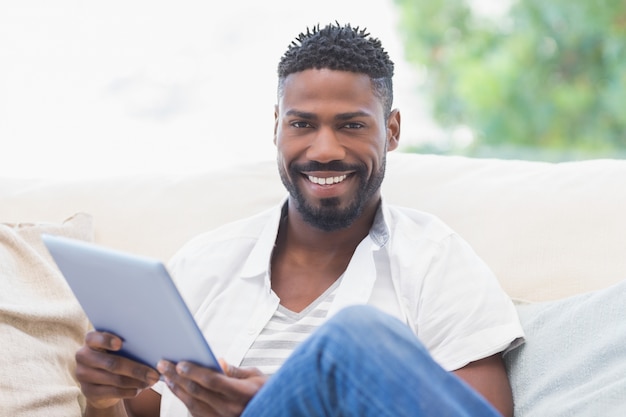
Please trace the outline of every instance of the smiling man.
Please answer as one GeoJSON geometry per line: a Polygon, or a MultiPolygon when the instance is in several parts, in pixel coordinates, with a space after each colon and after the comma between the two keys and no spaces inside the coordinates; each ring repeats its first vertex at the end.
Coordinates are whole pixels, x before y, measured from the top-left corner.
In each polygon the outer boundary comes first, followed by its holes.
{"type": "Polygon", "coordinates": [[[77,375],[87,400],[86,416],[278,416],[511,416],[512,408],[511,392],[500,354],[524,336],[514,308],[489,269],[459,236],[431,214],[385,204],[380,189],[385,173],[386,153],[397,148],[400,135],[400,112],[392,107],[393,64],[379,42],[363,30],[337,24],[314,28],[298,36],[280,60],[274,136],[279,174],[289,195],[277,208],[203,234],[186,244],[172,260],[170,269],[187,303],[218,356],[223,357],[223,374],[185,362],[174,364],[163,360],[155,370],[111,353],[123,346],[120,337],[100,332],[90,332],[77,356],[77,375]]]}

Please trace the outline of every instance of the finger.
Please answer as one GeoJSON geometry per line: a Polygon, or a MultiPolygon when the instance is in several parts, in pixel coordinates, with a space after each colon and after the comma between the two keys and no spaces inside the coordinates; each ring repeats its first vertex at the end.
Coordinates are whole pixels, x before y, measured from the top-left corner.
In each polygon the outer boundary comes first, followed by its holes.
{"type": "Polygon", "coordinates": [[[176,373],[208,389],[222,394],[231,398],[249,398],[256,393],[259,387],[266,378],[257,368],[249,368],[243,369],[231,365],[227,365],[225,374],[214,371],[194,364],[190,362],[181,361],[176,366],[176,373]]]}
{"type": "Polygon", "coordinates": [[[182,361],[175,366],[176,376],[175,382],[190,396],[208,403],[214,408],[225,412],[225,415],[238,415],[242,412],[246,405],[264,383],[265,378],[257,369],[245,370],[229,366],[229,371],[238,374],[244,378],[239,379],[187,362],[182,361]]]}
{"type": "Polygon", "coordinates": [[[153,385],[153,383],[139,380],[135,378],[131,378],[95,368],[91,368],[77,363],[76,371],[76,376],[80,384],[81,391],[87,399],[88,403],[97,408],[107,408],[113,406],[122,399],[127,399],[135,397],[146,389],[153,385]]]}
{"type": "Polygon", "coordinates": [[[229,375],[229,370],[230,366],[226,360],[222,358],[220,358],[219,357],[218,362],[222,370],[225,374],[229,375]]]}
{"type": "Polygon", "coordinates": [[[116,363],[126,358],[118,358],[113,355],[102,352],[91,351],[88,355],[83,355],[80,350],[76,355],[76,368],[75,373],[78,380],[83,384],[90,384],[114,386],[119,388],[142,389],[153,385],[160,379],[157,372],[144,367],[131,362],[126,365],[116,363]]]}
{"type": "MultiPolygon", "coordinates": [[[[124,387],[128,386],[132,387],[141,388],[152,385],[158,381],[159,375],[157,371],[143,364],[134,361],[127,358],[98,349],[95,349],[86,345],[79,349],[75,355],[77,366],[76,372],[79,379],[83,378],[91,378],[91,375],[95,375],[99,378],[105,374],[109,374],[109,378],[104,378],[103,383],[118,385],[124,387]],[[105,372],[102,373],[90,372],[91,369],[105,372]]],[[[107,343],[102,344],[98,336],[93,336],[90,342],[92,346],[100,346],[107,345],[107,343]]],[[[98,379],[92,382],[100,382],[98,379]]],[[[92,383],[91,379],[87,380],[92,383]]]]}
{"type": "Polygon", "coordinates": [[[265,375],[262,372],[256,368],[241,368],[233,366],[228,364],[225,372],[228,376],[239,379],[244,379],[254,377],[261,377],[265,375]]]}
{"type": "Polygon", "coordinates": [[[225,403],[222,395],[211,391],[184,377],[178,374],[176,367],[173,363],[166,361],[162,361],[156,366],[163,377],[165,382],[169,388],[185,405],[192,415],[213,416],[223,416],[232,414],[225,414],[225,403]]]}
{"type": "Polygon", "coordinates": [[[232,390],[228,387],[231,382],[229,377],[222,373],[199,366],[189,362],[182,361],[175,365],[175,370],[176,374],[202,387],[207,390],[217,393],[223,394],[227,394],[232,390]]]}
{"type": "Polygon", "coordinates": [[[87,333],[85,337],[85,345],[93,349],[97,350],[101,350],[116,351],[120,350],[123,344],[122,339],[115,335],[110,333],[105,332],[101,332],[93,330],[87,333]]]}
{"type": "Polygon", "coordinates": [[[107,373],[94,370],[81,381],[81,390],[86,397],[92,400],[96,399],[111,398],[133,398],[144,390],[149,388],[149,384],[144,384],[137,380],[120,378],[107,373]],[[92,379],[95,382],[87,382],[92,379]]]}

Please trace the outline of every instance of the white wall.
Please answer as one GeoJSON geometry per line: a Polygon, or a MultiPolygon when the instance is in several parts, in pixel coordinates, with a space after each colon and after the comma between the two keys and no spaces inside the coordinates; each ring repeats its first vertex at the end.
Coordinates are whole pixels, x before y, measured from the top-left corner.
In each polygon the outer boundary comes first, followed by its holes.
{"type": "Polygon", "coordinates": [[[417,75],[404,61],[393,0],[375,0],[365,3],[359,0],[319,0],[313,3],[296,3],[286,0],[209,1],[205,0],[162,1],[142,0],[84,1],[80,0],[22,0],[0,2],[0,177],[91,177],[164,171],[190,172],[252,159],[273,158],[272,134],[277,62],[291,40],[308,26],[336,21],[366,27],[381,40],[397,65],[395,105],[403,111],[403,138],[405,143],[417,140],[432,128],[417,94],[417,75]]]}

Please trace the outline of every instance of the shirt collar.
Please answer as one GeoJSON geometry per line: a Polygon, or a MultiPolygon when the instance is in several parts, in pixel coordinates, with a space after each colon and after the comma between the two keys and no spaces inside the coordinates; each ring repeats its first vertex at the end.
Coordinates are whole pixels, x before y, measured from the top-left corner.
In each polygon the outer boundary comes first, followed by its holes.
{"type": "MultiPolygon", "coordinates": [[[[270,261],[277,236],[281,220],[286,214],[288,197],[285,197],[280,205],[274,208],[269,215],[269,219],[266,223],[243,267],[241,275],[244,278],[251,278],[266,275],[270,267],[270,261]]],[[[386,245],[389,240],[390,234],[388,225],[389,211],[383,200],[379,205],[370,231],[369,236],[374,244],[380,248],[386,245]]]]}
{"type": "Polygon", "coordinates": [[[257,241],[244,264],[241,274],[242,278],[251,278],[261,276],[265,276],[269,270],[270,266],[270,262],[282,217],[286,215],[287,203],[288,197],[285,197],[282,203],[271,210],[268,220],[263,228],[261,233],[258,237],[257,241]]]}
{"type": "Polygon", "coordinates": [[[389,239],[390,235],[388,224],[389,214],[390,216],[387,206],[383,200],[379,205],[375,216],[374,221],[370,230],[369,235],[373,242],[379,247],[385,246],[389,239]]]}

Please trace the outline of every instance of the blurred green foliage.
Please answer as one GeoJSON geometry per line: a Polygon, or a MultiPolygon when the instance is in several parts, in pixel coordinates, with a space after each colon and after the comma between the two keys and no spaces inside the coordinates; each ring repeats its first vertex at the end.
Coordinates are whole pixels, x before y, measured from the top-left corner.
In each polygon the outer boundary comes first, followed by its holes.
{"type": "Polygon", "coordinates": [[[407,58],[425,73],[424,90],[433,107],[433,116],[441,126],[451,130],[459,126],[468,126],[474,134],[474,142],[462,149],[450,148],[451,152],[478,155],[497,156],[500,149],[505,156],[541,159],[581,159],[589,157],[621,157],[626,155],[626,0],[517,0],[501,16],[495,17],[477,12],[469,0],[394,0],[399,8],[407,58]]]}

